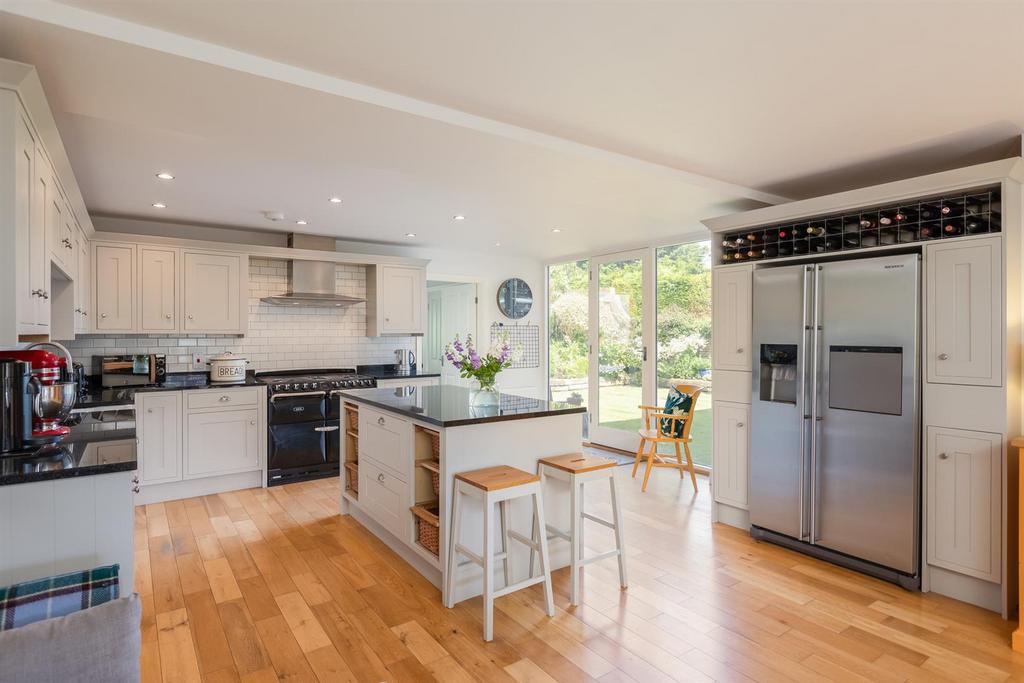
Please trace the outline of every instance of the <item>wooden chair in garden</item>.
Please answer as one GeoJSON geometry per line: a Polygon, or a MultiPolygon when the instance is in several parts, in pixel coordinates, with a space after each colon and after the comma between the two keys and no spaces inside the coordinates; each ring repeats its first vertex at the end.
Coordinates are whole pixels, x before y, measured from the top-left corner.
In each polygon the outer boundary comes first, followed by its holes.
{"type": "Polygon", "coordinates": [[[679,469],[681,479],[685,472],[689,471],[695,493],[698,487],[689,445],[691,439],[690,434],[698,399],[702,389],[696,385],[679,384],[674,388],[682,394],[689,395],[691,399],[690,409],[686,414],[675,415],[663,413],[663,406],[642,405],[638,407],[643,411],[644,427],[638,431],[640,442],[631,476],[635,479],[640,462],[646,457],[647,462],[641,492],[645,492],[653,468],[660,467],[679,469]],[[673,443],[676,457],[675,462],[657,452],[658,445],[662,443],[673,443]],[[682,423],[681,435],[676,437],[678,423],[682,423]],[[685,451],[686,465],[682,459],[682,451],[685,451]],[[649,443],[649,450],[645,454],[644,449],[649,443]]]}

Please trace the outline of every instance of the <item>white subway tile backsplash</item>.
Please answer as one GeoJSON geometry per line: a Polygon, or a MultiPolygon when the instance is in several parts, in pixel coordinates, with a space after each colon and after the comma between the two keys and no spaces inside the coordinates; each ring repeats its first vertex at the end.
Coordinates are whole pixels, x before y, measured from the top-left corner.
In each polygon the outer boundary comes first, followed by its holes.
{"type": "MultiPolygon", "coordinates": [[[[393,362],[393,349],[414,346],[413,338],[366,338],[366,305],[362,303],[345,308],[280,308],[259,301],[262,297],[287,291],[287,261],[252,257],[249,262],[249,327],[246,336],[189,334],[167,335],[79,335],[76,340],[64,342],[73,354],[88,364],[91,355],[164,353],[167,357],[168,372],[189,371],[192,351],[206,358],[226,350],[245,355],[250,361],[250,369],[267,370],[313,367],[351,366],[356,364],[393,362]]],[[[350,296],[365,297],[365,267],[340,264],[336,270],[336,292],[350,296]]]]}

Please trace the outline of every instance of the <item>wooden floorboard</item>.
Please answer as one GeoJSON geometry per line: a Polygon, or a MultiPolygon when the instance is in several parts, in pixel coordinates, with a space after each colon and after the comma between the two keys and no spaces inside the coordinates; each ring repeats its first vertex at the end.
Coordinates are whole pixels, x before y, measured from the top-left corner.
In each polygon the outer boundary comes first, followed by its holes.
{"type": "MultiPolygon", "coordinates": [[[[740,530],[711,523],[707,479],[701,476],[699,493],[670,472],[657,473],[645,495],[622,466],[616,470],[624,506],[631,586],[621,591],[614,561],[587,566],[582,586],[582,605],[570,607],[568,569],[554,573],[556,618],[545,616],[540,585],[496,600],[495,641],[483,643],[480,598],[444,609],[438,590],[353,519],[337,515],[338,479],[331,479],[214,495],[135,508],[136,588],[143,600],[141,677],[144,682],[211,681],[332,681],[376,683],[380,681],[498,681],[528,683],[579,681],[662,683],[672,681],[1024,681],[1024,657],[1008,648],[1013,625],[992,613],[940,596],[910,592],[750,538],[740,530]]],[[[610,516],[606,486],[587,490],[587,512],[610,516]]],[[[596,525],[587,529],[586,544],[592,552],[612,548],[611,532],[596,525]]]]}

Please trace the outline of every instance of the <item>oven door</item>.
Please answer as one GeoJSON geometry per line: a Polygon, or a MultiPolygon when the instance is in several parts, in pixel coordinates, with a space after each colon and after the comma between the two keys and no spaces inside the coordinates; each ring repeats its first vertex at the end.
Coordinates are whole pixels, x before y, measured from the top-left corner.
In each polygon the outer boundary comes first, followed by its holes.
{"type": "Polygon", "coordinates": [[[329,425],[323,421],[272,425],[269,428],[268,461],[268,468],[272,470],[308,467],[308,466],[326,464],[327,435],[332,431],[338,431],[338,425],[329,425]]]}
{"type": "Polygon", "coordinates": [[[326,394],[322,392],[311,392],[307,393],[287,394],[278,394],[271,397],[269,404],[268,424],[273,425],[282,425],[303,422],[321,422],[325,419],[326,401],[326,394]]]}

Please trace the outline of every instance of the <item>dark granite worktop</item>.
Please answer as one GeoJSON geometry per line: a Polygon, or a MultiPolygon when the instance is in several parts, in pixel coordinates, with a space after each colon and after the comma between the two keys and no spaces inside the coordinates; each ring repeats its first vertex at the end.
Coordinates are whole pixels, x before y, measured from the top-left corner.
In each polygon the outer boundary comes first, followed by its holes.
{"type": "Polygon", "coordinates": [[[0,486],[76,477],[101,475],[137,469],[134,429],[126,430],[114,430],[101,434],[92,434],[86,438],[69,437],[57,445],[43,447],[33,452],[0,456],[0,486]]]}
{"type": "Polygon", "coordinates": [[[252,373],[247,373],[245,383],[211,383],[208,372],[185,372],[183,373],[169,373],[163,384],[132,387],[101,388],[98,381],[91,382],[89,391],[79,396],[75,406],[76,410],[95,408],[113,407],[133,404],[135,393],[148,392],[211,389],[227,389],[250,386],[263,386],[262,382],[255,378],[252,373]]]}
{"type": "Polygon", "coordinates": [[[586,412],[585,407],[576,407],[563,403],[525,397],[509,394],[500,394],[500,406],[478,408],[471,406],[472,390],[466,387],[453,385],[401,387],[343,390],[339,392],[342,397],[357,401],[384,410],[444,428],[501,421],[523,419],[586,412]]]}
{"type": "Polygon", "coordinates": [[[371,376],[379,380],[384,380],[414,378],[439,377],[441,373],[423,372],[419,371],[418,366],[414,365],[402,372],[396,364],[379,364],[377,365],[359,365],[355,368],[357,373],[371,376]]]}

